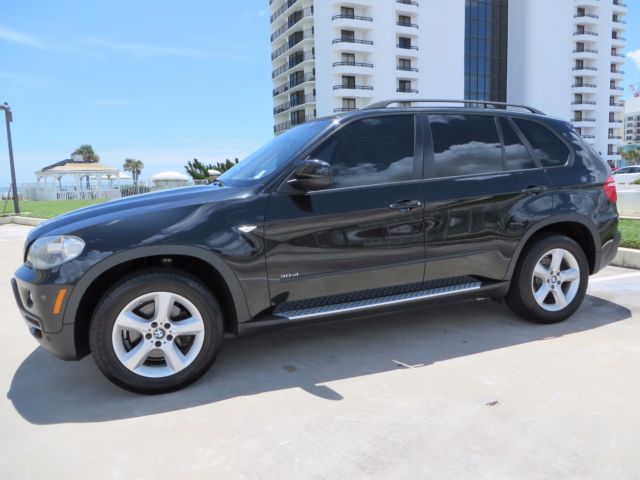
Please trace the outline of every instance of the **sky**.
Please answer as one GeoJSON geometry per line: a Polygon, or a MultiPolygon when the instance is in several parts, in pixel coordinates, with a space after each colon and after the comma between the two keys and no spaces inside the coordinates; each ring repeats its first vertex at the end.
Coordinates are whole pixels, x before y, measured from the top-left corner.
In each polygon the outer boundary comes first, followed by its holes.
{"type": "MultiPolygon", "coordinates": [[[[164,170],[182,171],[187,161],[196,158],[207,163],[235,157],[242,158],[272,137],[272,114],[269,9],[268,0],[97,0],[21,1],[0,0],[0,102],[8,101],[14,113],[12,128],[18,183],[35,182],[33,172],[44,166],[66,158],[81,143],[90,143],[106,165],[120,168],[125,158],[135,158],[144,161],[143,179],[164,170]]],[[[625,0],[629,3],[625,95],[631,96],[629,86],[634,83],[640,87],[640,0],[625,0]]],[[[0,188],[10,184],[5,129],[0,128],[0,188]]]]}
{"type": "MultiPolygon", "coordinates": [[[[12,134],[18,182],[36,182],[33,172],[46,165],[65,159],[81,143],[90,143],[106,165],[120,167],[126,157],[141,159],[145,164],[142,179],[164,170],[182,170],[187,161],[196,158],[208,163],[228,158],[243,157],[273,137],[272,113],[269,10],[268,0],[221,1],[165,0],[54,1],[0,0],[0,102],[9,102],[13,112],[12,134]]],[[[10,184],[4,120],[0,116],[0,187],[10,184]]]]}

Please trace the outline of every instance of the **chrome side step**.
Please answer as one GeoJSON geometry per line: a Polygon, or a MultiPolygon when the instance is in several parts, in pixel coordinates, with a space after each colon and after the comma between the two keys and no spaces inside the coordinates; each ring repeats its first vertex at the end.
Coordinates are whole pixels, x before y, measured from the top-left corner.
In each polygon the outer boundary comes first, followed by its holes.
{"type": "Polygon", "coordinates": [[[331,298],[325,298],[326,304],[317,304],[309,306],[304,306],[305,302],[293,302],[289,305],[285,304],[279,311],[274,312],[275,316],[293,320],[303,319],[337,314],[409,302],[476,290],[481,288],[481,281],[468,277],[457,277],[449,279],[429,282],[422,284],[420,290],[408,285],[409,291],[387,294],[372,297],[364,292],[364,298],[329,303],[331,298]]]}

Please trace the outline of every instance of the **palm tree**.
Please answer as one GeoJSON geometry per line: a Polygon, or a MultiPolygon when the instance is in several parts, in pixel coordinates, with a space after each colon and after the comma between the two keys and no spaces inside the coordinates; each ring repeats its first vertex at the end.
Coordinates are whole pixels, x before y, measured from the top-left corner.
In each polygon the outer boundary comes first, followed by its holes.
{"type": "Polygon", "coordinates": [[[144,163],[140,160],[135,159],[127,158],[123,164],[123,169],[126,171],[131,173],[133,179],[134,185],[137,187],[139,175],[144,167],[144,163]]]}
{"type": "Polygon", "coordinates": [[[80,155],[83,157],[83,161],[88,162],[95,163],[99,162],[100,158],[94,151],[92,146],[89,144],[81,144],[71,155],[80,155]]]}

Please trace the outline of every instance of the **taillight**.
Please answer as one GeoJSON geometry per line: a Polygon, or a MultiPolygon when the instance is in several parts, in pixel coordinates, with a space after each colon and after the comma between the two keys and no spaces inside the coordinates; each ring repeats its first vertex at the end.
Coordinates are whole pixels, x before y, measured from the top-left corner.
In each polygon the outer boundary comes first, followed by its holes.
{"type": "Polygon", "coordinates": [[[617,195],[616,184],[613,176],[609,176],[609,177],[604,184],[604,192],[608,200],[613,203],[617,202],[617,195]]]}

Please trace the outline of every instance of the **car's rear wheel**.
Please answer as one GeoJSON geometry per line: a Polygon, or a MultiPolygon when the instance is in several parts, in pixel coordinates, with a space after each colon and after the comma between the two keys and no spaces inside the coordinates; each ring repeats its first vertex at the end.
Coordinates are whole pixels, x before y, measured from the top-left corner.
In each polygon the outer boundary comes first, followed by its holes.
{"type": "Polygon", "coordinates": [[[167,271],[157,271],[138,274],[125,280],[106,293],[95,310],[90,327],[90,345],[93,356],[100,370],[114,383],[126,389],[141,393],[163,393],[179,389],[191,383],[205,373],[215,359],[221,344],[223,333],[222,313],[218,303],[209,290],[196,279],[187,274],[167,271]]]}
{"type": "Polygon", "coordinates": [[[515,271],[506,301],[507,305],[516,313],[526,319],[541,323],[553,323],[561,321],[572,315],[580,306],[584,298],[588,283],[589,267],[584,251],[575,241],[565,236],[551,235],[540,238],[525,251],[515,271]]]}

